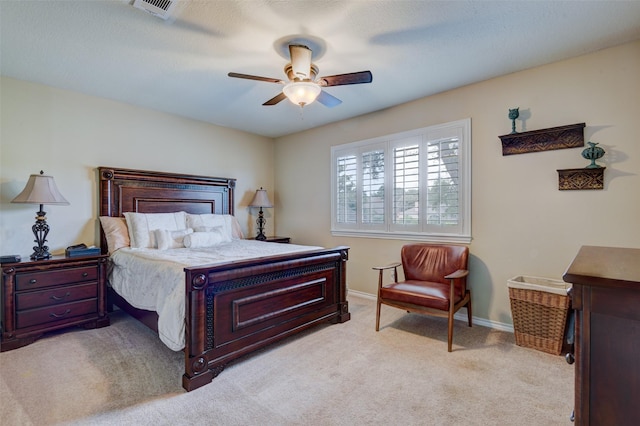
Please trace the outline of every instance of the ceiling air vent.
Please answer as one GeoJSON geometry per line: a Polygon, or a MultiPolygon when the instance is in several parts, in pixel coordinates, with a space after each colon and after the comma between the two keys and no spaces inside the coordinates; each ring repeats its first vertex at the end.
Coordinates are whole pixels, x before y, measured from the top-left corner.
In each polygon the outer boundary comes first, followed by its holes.
{"type": "Polygon", "coordinates": [[[133,6],[165,20],[169,18],[171,14],[177,3],[177,0],[133,0],[133,6]]]}

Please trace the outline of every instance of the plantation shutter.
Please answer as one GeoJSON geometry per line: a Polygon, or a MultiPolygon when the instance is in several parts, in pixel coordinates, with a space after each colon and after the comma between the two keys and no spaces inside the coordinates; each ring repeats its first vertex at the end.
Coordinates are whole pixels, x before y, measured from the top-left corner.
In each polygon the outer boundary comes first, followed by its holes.
{"type": "Polygon", "coordinates": [[[355,224],[357,220],[357,206],[356,202],[357,180],[357,157],[354,155],[348,155],[337,158],[337,179],[336,220],[337,223],[345,223],[355,224]]]}
{"type": "Polygon", "coordinates": [[[427,141],[427,170],[426,185],[427,189],[426,198],[426,224],[431,225],[454,226],[459,224],[459,163],[458,154],[459,142],[457,138],[447,138],[447,139],[427,141]]]}

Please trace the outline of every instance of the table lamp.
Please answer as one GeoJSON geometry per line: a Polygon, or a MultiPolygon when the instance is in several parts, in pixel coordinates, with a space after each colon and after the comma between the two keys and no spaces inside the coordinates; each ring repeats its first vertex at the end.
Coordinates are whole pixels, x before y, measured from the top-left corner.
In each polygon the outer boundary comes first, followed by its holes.
{"type": "Polygon", "coordinates": [[[263,241],[267,239],[264,233],[264,226],[266,222],[263,215],[263,208],[272,208],[273,206],[269,199],[267,195],[267,191],[261,187],[255,194],[253,199],[249,205],[249,207],[259,208],[259,214],[258,218],[256,222],[258,226],[258,233],[255,239],[263,241]]]}
{"type": "Polygon", "coordinates": [[[58,205],[69,205],[69,203],[61,194],[58,190],[53,177],[44,175],[42,170],[39,175],[35,174],[31,175],[23,191],[10,202],[17,203],[40,204],[36,217],[36,221],[32,228],[37,246],[33,247],[34,253],[29,257],[33,260],[47,259],[51,257],[48,248],[45,244],[50,228],[46,221],[46,213],[43,209],[43,204],[58,205]]]}

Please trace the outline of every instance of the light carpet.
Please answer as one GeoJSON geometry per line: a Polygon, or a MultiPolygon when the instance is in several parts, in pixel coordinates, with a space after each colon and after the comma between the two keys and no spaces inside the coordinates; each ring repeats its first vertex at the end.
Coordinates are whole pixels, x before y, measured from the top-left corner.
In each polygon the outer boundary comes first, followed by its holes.
{"type": "Polygon", "coordinates": [[[183,354],[167,349],[153,332],[122,312],[113,313],[111,326],[94,330],[73,329],[49,335],[28,346],[0,354],[0,417],[2,425],[266,425],[515,425],[568,425],[574,397],[574,371],[561,357],[515,346],[512,334],[479,326],[467,327],[465,322],[455,321],[453,353],[448,353],[446,347],[446,319],[422,316],[383,306],[380,332],[375,332],[375,301],[351,295],[349,300],[352,319],[344,324],[321,325],[243,358],[229,365],[212,383],[189,393],[182,390],[183,354]]]}

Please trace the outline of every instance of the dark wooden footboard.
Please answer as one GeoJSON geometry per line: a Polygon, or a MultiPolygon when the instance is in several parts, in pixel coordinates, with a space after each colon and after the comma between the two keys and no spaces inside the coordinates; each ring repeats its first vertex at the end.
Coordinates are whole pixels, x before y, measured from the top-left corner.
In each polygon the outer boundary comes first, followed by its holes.
{"type": "Polygon", "coordinates": [[[350,319],[346,297],[346,263],[348,256],[348,247],[329,249],[270,257],[209,267],[205,266],[186,268],[186,334],[184,388],[189,391],[208,383],[221,372],[230,361],[321,322],[342,323],[350,319]]]}

